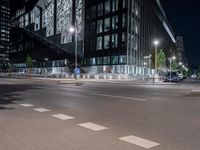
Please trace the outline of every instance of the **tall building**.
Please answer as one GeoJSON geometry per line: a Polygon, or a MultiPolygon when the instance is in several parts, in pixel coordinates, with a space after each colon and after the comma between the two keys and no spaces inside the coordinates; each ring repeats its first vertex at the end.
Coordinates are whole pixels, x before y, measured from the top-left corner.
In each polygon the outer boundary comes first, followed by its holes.
{"type": "Polygon", "coordinates": [[[9,60],[9,38],[10,22],[10,4],[9,0],[1,0],[0,3],[0,65],[1,63],[4,67],[5,69],[5,66],[9,60]]]}
{"type": "MultiPolygon", "coordinates": [[[[146,61],[145,56],[153,54],[155,46],[153,43],[154,40],[159,40],[158,51],[162,49],[166,52],[167,56],[175,52],[175,41],[174,34],[167,19],[163,8],[159,0],[25,0],[20,0],[20,2],[12,1],[12,21],[13,23],[11,32],[12,45],[10,57],[12,62],[19,67],[25,67],[25,61],[28,54],[33,58],[35,67],[69,67],[69,68],[74,66],[76,58],[75,50],[77,45],[77,51],[78,63],[85,72],[99,73],[108,72],[113,73],[136,74],[143,74],[145,69],[144,62],[146,61]],[[70,27],[75,27],[76,32],[70,32],[70,27]]],[[[148,66],[153,63],[149,62],[148,66]]]]}
{"type": "Polygon", "coordinates": [[[176,50],[177,48],[176,54],[178,62],[179,62],[185,65],[186,67],[188,65],[185,52],[184,44],[184,40],[182,36],[177,36],[176,39],[176,50]]]}
{"type": "Polygon", "coordinates": [[[51,67],[73,67],[75,59],[75,54],[74,50],[77,43],[78,53],[78,60],[82,59],[83,51],[83,11],[82,0],[42,0],[22,0],[18,1],[12,0],[11,6],[12,10],[12,24],[11,35],[12,45],[10,53],[10,58],[12,63],[17,67],[26,67],[26,58],[29,54],[33,60],[35,67],[39,68],[43,67],[47,67],[51,70],[51,67]],[[75,33],[69,31],[70,28],[76,25],[77,31],[77,42],[75,42],[75,33]]]}
{"type": "Polygon", "coordinates": [[[86,4],[85,6],[86,10],[85,21],[85,52],[84,54],[85,58],[84,65],[89,66],[88,68],[93,70],[90,72],[105,72],[111,68],[113,73],[142,74],[143,70],[143,65],[145,61],[151,62],[144,59],[144,57],[153,54],[154,48],[153,41],[158,40],[159,42],[158,50],[163,49],[166,53],[167,56],[169,56],[170,50],[174,53],[175,49],[175,41],[174,34],[171,28],[167,19],[163,8],[159,0],[86,0],[86,4]]]}

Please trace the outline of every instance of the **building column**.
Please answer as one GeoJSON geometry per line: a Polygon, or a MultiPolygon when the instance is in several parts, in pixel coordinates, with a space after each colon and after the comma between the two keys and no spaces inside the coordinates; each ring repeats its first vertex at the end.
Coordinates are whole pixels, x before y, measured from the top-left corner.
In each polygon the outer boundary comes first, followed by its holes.
{"type": "Polygon", "coordinates": [[[40,29],[42,29],[42,9],[43,8],[39,7],[40,15],[40,29]]]}
{"type": "Polygon", "coordinates": [[[54,36],[57,32],[57,0],[54,0],[54,36]]]}

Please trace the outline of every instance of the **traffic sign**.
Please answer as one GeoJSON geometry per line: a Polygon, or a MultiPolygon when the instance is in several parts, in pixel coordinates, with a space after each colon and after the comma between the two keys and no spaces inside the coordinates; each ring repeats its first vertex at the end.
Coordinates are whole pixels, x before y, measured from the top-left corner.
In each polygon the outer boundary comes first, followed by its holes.
{"type": "Polygon", "coordinates": [[[74,70],[75,75],[76,74],[80,74],[80,68],[78,67],[77,66],[74,70]]]}

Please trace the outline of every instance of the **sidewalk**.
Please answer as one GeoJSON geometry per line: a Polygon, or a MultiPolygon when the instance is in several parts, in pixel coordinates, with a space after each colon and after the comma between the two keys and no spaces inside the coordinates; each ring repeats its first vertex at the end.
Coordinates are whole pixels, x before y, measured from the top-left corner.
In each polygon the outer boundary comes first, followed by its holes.
{"type": "Polygon", "coordinates": [[[89,78],[91,79],[84,78],[86,79],[80,78],[75,80],[74,78],[60,78],[38,77],[34,77],[18,76],[0,76],[1,78],[16,79],[25,79],[34,80],[40,82],[44,82],[53,81],[58,83],[59,84],[74,84],[87,82],[91,82],[108,83],[130,83],[142,85],[172,85],[176,84],[177,83],[172,83],[168,82],[158,81],[154,82],[154,84],[152,80],[145,80],[133,78],[131,79],[99,79],[89,78]]]}

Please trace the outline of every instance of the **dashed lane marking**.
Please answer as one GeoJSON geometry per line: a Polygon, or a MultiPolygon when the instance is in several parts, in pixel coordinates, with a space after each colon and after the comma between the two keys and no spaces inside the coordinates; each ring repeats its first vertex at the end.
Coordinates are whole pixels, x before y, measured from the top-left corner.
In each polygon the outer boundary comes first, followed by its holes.
{"type": "Polygon", "coordinates": [[[116,98],[121,99],[125,99],[139,101],[147,101],[147,99],[136,98],[130,97],[119,96],[111,95],[102,94],[94,93],[88,93],[91,95],[101,96],[106,97],[116,98]]]}
{"type": "Polygon", "coordinates": [[[74,117],[69,116],[62,114],[54,114],[56,115],[51,115],[51,116],[59,119],[64,120],[74,119],[74,117]]]}
{"type": "Polygon", "coordinates": [[[34,105],[26,103],[22,104],[19,104],[20,106],[25,107],[33,107],[34,105]]]}
{"type": "Polygon", "coordinates": [[[192,90],[192,92],[196,92],[200,93],[200,90],[192,90]]]}
{"type": "Polygon", "coordinates": [[[80,124],[78,125],[80,126],[94,131],[99,131],[104,130],[109,128],[93,123],[89,122],[80,124]]]}
{"type": "Polygon", "coordinates": [[[129,143],[134,144],[141,147],[148,149],[156,146],[159,146],[160,144],[155,142],[144,139],[131,135],[129,136],[119,138],[119,140],[124,141],[129,143]]]}
{"type": "Polygon", "coordinates": [[[40,112],[46,112],[51,111],[45,108],[34,108],[33,110],[40,112]]]}

